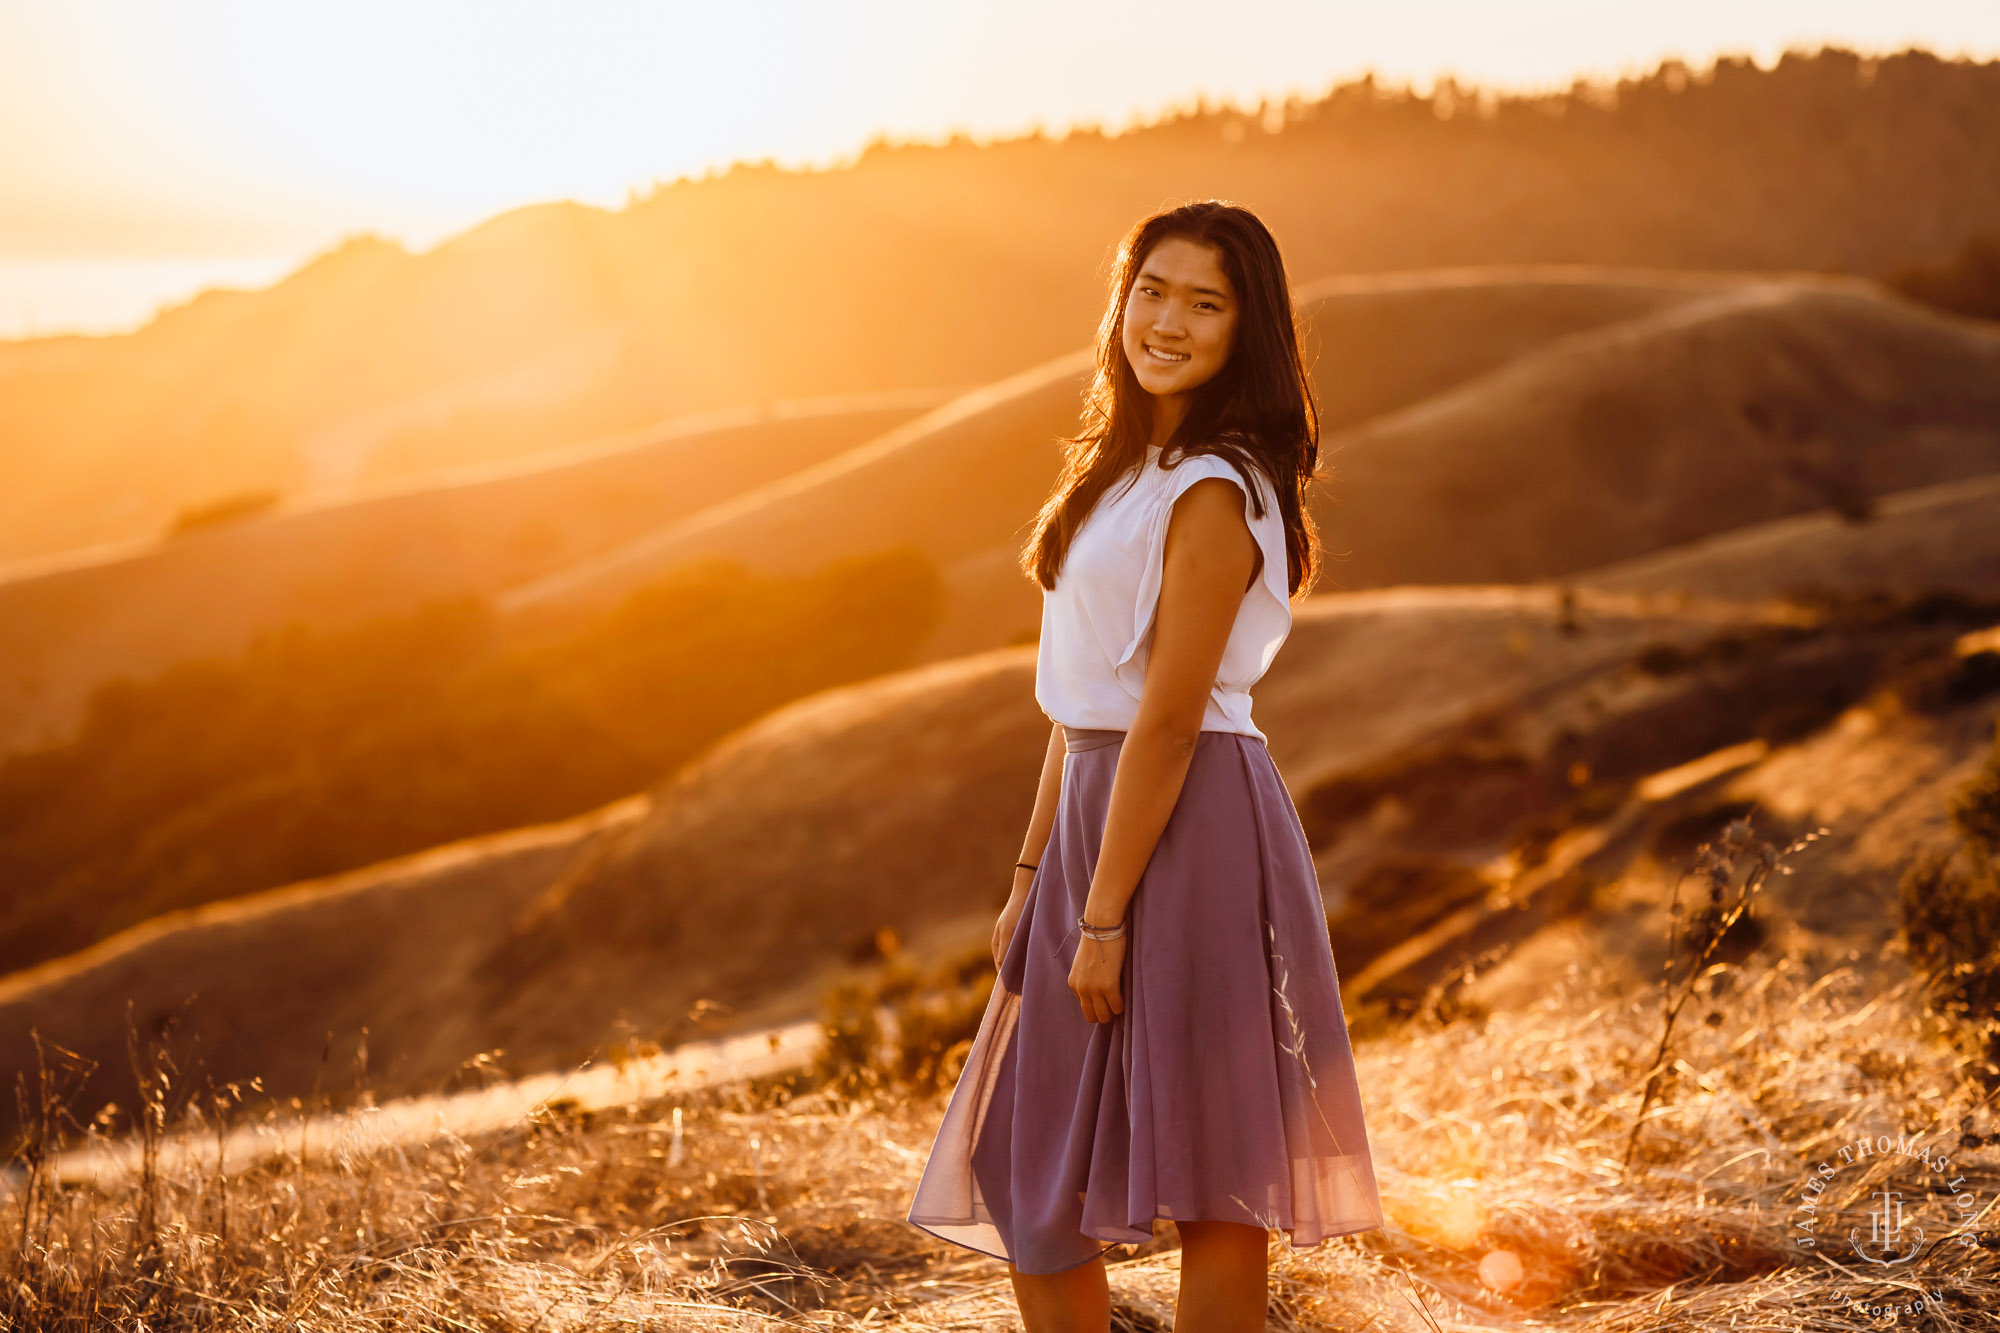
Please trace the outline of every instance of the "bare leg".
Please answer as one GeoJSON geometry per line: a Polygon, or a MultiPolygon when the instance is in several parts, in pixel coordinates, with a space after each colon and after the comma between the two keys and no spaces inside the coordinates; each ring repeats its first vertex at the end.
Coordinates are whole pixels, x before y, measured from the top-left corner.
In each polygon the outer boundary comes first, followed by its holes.
{"type": "Polygon", "coordinates": [[[1026,1333],[1109,1333],[1110,1305],[1105,1263],[1102,1254],[1087,1262],[1054,1274],[1025,1274],[1008,1265],[1017,1301],[1026,1333]]]}
{"type": "Polygon", "coordinates": [[[1268,1311],[1268,1231],[1263,1227],[1221,1220],[1176,1221],[1182,1240],[1181,1278],[1174,1333],[1263,1333],[1268,1311]]]}

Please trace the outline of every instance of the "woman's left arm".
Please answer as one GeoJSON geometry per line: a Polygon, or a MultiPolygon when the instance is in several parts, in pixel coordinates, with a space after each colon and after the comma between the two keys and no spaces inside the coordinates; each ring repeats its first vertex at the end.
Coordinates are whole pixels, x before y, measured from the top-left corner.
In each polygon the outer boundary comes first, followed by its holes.
{"type": "MultiPolygon", "coordinates": [[[[1083,915],[1091,926],[1114,927],[1121,919],[1177,803],[1236,616],[1255,569],[1259,548],[1246,520],[1244,490],[1226,478],[1210,477],[1194,482],[1177,500],[1169,519],[1162,554],[1161,584],[1140,704],[1122,745],[1112,784],[1103,839],[1083,915]]],[[[1102,943],[1082,936],[1069,981],[1090,1021],[1106,1021],[1123,1009],[1119,986],[1128,936],[1102,943]]]]}

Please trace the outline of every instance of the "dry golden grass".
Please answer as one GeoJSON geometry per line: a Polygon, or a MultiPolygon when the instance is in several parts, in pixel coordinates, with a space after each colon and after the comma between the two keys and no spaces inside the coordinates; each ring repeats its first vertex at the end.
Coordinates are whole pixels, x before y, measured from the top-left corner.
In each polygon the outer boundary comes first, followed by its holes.
{"type": "MultiPolygon", "coordinates": [[[[242,1170],[141,1173],[120,1183],[55,1188],[30,1150],[0,1228],[0,1310],[17,1329],[562,1329],[762,1326],[1012,1328],[1018,1321],[1004,1265],[930,1238],[901,1220],[951,1078],[872,1035],[818,1070],[598,1114],[550,1103],[507,1131],[346,1158],[307,1141],[280,1157],[242,1170]]],[[[1756,968],[1707,968],[1674,1039],[1629,1172],[1622,1165],[1660,1034],[1662,995],[1609,989],[1582,968],[1553,979],[1544,999],[1519,1011],[1453,1022],[1432,1005],[1396,1035],[1358,1048],[1388,1226],[1302,1251],[1273,1234],[1270,1319],[1276,1329],[1426,1327],[1461,1329],[1854,1329],[1879,1326],[1846,1301],[1896,1297],[1896,1289],[1794,1245],[1794,1210],[1812,1167],[1859,1137],[1919,1135],[1952,1158],[1954,1179],[1981,1202],[1968,1221],[1987,1246],[1942,1243],[1900,1275],[1935,1295],[1911,1327],[1989,1328],[2000,1290],[1991,1208],[2000,1174],[1975,1038],[1929,1014],[1919,984],[1850,966],[1816,978],[1781,958],[1756,968]]],[[[1179,1259],[1170,1223],[1110,1269],[1119,1328],[1169,1327],[1179,1259]]],[[[229,1117],[229,1096],[153,1122],[153,1132],[204,1132],[229,1117]]],[[[1902,1159],[1878,1156],[1841,1175],[1837,1188],[1862,1201],[1902,1159]]],[[[892,971],[884,991],[904,1014],[936,1002],[909,973],[892,971]]],[[[960,966],[956,980],[976,996],[991,977],[960,966]]],[[[186,1101],[169,1080],[153,1101],[163,1111],[186,1101]]]]}

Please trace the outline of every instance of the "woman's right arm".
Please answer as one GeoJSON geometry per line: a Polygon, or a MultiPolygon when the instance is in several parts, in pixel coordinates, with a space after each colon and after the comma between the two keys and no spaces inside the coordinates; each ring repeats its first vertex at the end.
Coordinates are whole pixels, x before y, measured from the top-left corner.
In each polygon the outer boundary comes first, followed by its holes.
{"type": "MultiPolygon", "coordinates": [[[[1057,723],[1052,726],[1034,806],[1019,860],[1038,867],[1046,851],[1058,807],[1063,766],[1066,750],[1062,725],[1057,723]]],[[[1012,891],[994,928],[992,944],[996,967],[1002,962],[1023,909],[1035,872],[1025,866],[1014,867],[1012,891]]]]}

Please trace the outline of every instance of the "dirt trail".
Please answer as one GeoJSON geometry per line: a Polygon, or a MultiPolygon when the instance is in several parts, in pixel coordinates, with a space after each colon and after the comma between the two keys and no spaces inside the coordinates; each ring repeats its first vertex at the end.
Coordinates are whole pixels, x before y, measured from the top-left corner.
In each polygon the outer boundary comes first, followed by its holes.
{"type": "MultiPolygon", "coordinates": [[[[821,1044],[819,1023],[804,1021],[686,1045],[622,1064],[596,1063],[450,1095],[428,1095],[301,1117],[283,1114],[232,1129],[223,1142],[224,1162],[233,1170],[278,1153],[298,1153],[360,1157],[379,1150],[429,1141],[445,1135],[472,1136],[520,1124],[544,1106],[595,1110],[639,1102],[809,1065],[821,1044]]],[[[61,1155],[54,1168],[58,1179],[68,1183],[111,1182],[140,1168],[140,1144],[130,1137],[61,1155]]],[[[213,1134],[187,1133],[170,1136],[160,1147],[160,1171],[215,1170],[217,1143],[213,1134]]],[[[0,1184],[12,1196],[21,1173],[0,1171],[0,1184]]]]}

